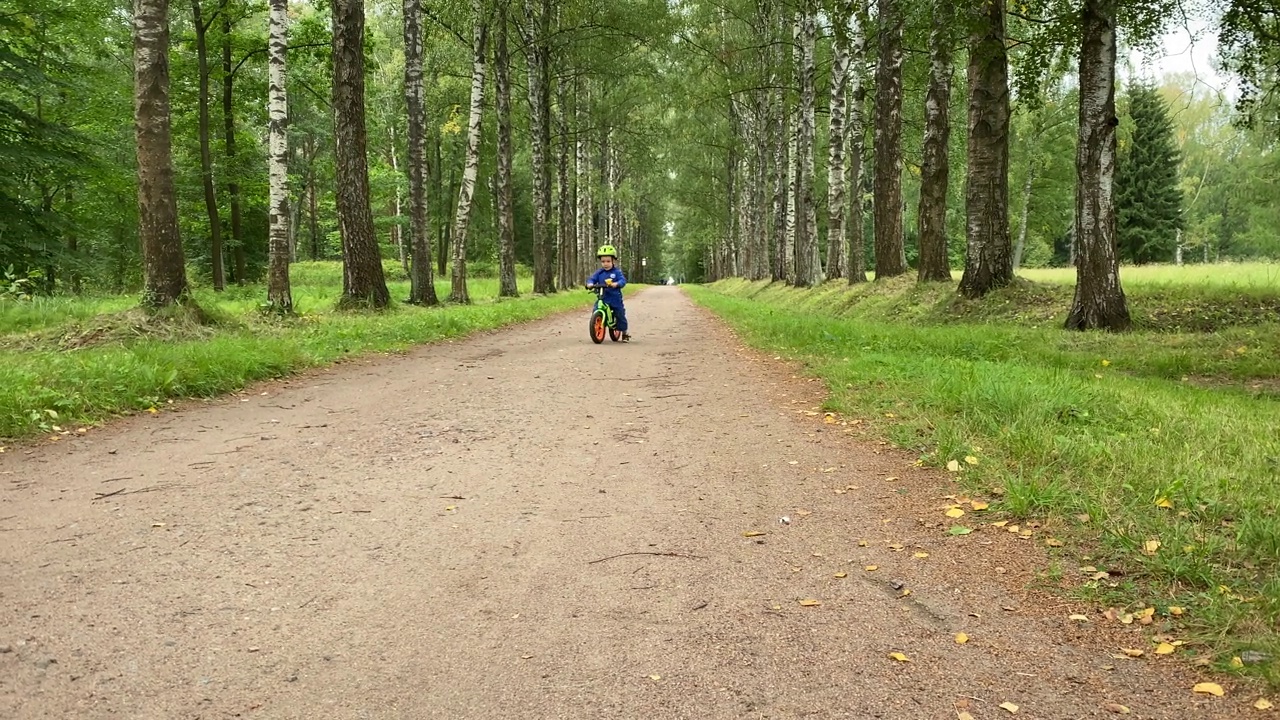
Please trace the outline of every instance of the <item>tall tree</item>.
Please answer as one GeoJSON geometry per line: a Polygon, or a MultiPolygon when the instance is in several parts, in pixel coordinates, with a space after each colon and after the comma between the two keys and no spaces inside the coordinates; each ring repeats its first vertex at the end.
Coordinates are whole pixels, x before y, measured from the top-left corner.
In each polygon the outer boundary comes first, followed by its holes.
{"type": "Polygon", "coordinates": [[[876,76],[874,147],[875,161],[874,224],[875,246],[875,272],[877,280],[905,274],[906,269],[903,227],[902,167],[903,44],[904,13],[901,0],[877,0],[879,27],[879,54],[876,76]]]}
{"type": "Polygon", "coordinates": [[[801,95],[798,141],[797,202],[798,208],[796,258],[796,282],[798,286],[811,287],[822,281],[822,271],[816,234],[816,205],[814,191],[815,159],[815,121],[816,87],[815,73],[816,7],[814,0],[805,0],[801,5],[799,22],[800,62],[798,67],[801,95]]]}
{"type": "Polygon", "coordinates": [[[192,0],[192,7],[197,55],[198,89],[198,138],[204,199],[209,227],[213,286],[216,291],[225,290],[224,253],[220,217],[213,174],[210,129],[210,72],[208,60],[207,33],[219,12],[206,20],[199,0],[192,0]]]}
{"type": "Polygon", "coordinates": [[[1010,119],[1008,69],[1005,30],[1005,0],[987,0],[973,11],[973,29],[970,39],[968,74],[969,95],[968,114],[966,198],[966,224],[967,246],[965,268],[960,284],[960,291],[965,297],[978,298],[1013,281],[1012,253],[1008,214],[1009,124],[1010,119]]]}
{"type": "Polygon", "coordinates": [[[168,54],[169,44],[168,0],[135,0],[133,24],[134,76],[134,110],[137,157],[137,180],[139,223],[145,284],[142,305],[154,308],[165,307],[186,300],[188,295],[183,249],[179,232],[171,143],[169,68],[168,54]]]}
{"type": "Polygon", "coordinates": [[[918,280],[922,282],[951,282],[951,277],[946,228],[946,216],[949,175],[950,106],[952,75],[952,25],[954,16],[952,0],[936,0],[933,4],[933,25],[930,35],[930,79],[925,101],[925,125],[918,220],[919,255],[918,280]]]}
{"type": "Polygon", "coordinates": [[[849,140],[848,164],[850,195],[849,245],[850,249],[848,275],[850,284],[867,282],[864,231],[864,204],[863,200],[865,133],[865,88],[864,79],[866,59],[866,31],[869,21],[866,7],[860,4],[854,11],[855,21],[850,60],[850,105],[848,134],[849,140]]]}
{"type": "Polygon", "coordinates": [[[363,39],[365,21],[363,0],[333,0],[332,14],[333,102],[336,148],[337,191],[336,195],[339,227],[342,240],[344,285],[340,306],[364,305],[382,309],[390,303],[371,211],[367,151],[363,39]]]}
{"type": "Polygon", "coordinates": [[[515,268],[514,218],[512,184],[512,164],[513,156],[511,122],[510,77],[510,64],[507,44],[508,36],[508,0],[499,0],[497,8],[494,76],[495,77],[498,130],[497,137],[497,189],[499,248],[499,297],[516,297],[518,293],[515,268]]]}
{"type": "Polygon", "coordinates": [[[1113,192],[1113,180],[1116,157],[1116,129],[1118,125],[1115,108],[1116,26],[1117,0],[1084,0],[1081,17],[1082,39],[1079,69],[1079,136],[1077,148],[1077,188],[1075,229],[1077,282],[1072,306],[1066,321],[1067,329],[1085,330],[1090,329],[1127,330],[1131,322],[1125,296],[1120,283],[1116,239],[1116,219],[1113,192]]]}
{"type": "Polygon", "coordinates": [[[479,162],[483,112],[483,99],[486,70],[486,52],[488,33],[488,21],[482,0],[473,0],[472,6],[474,21],[472,48],[473,62],[470,108],[463,175],[459,190],[454,223],[450,301],[464,304],[470,302],[467,286],[466,263],[468,236],[479,162]]]}
{"type": "Polygon", "coordinates": [[[1129,89],[1129,109],[1133,130],[1129,141],[1118,155],[1114,186],[1117,215],[1117,236],[1120,253],[1128,260],[1136,264],[1173,261],[1176,250],[1178,233],[1184,228],[1182,191],[1179,174],[1180,157],[1174,134],[1174,127],[1168,106],[1154,86],[1139,82],[1129,89]]]}
{"type": "Polygon", "coordinates": [[[772,176],[773,192],[772,196],[774,249],[771,277],[775,281],[784,281],[788,279],[791,269],[791,233],[794,229],[793,196],[790,192],[790,180],[792,164],[791,139],[791,124],[787,93],[783,87],[789,80],[789,74],[783,74],[787,67],[782,39],[785,26],[785,13],[780,2],[771,6],[774,14],[769,25],[770,36],[773,40],[770,66],[770,84],[773,89],[769,120],[769,135],[773,140],[772,176]]]}
{"type": "Polygon", "coordinates": [[[228,166],[224,173],[227,179],[227,191],[230,201],[230,242],[234,264],[235,281],[241,284],[248,282],[243,232],[243,219],[241,193],[238,178],[234,92],[234,84],[236,69],[232,62],[232,37],[233,23],[229,7],[230,0],[222,0],[220,7],[222,23],[222,100],[224,153],[228,166]]]}
{"type": "Polygon", "coordinates": [[[423,0],[404,0],[402,17],[404,28],[405,66],[405,89],[408,126],[408,168],[410,188],[410,304],[433,306],[439,303],[434,284],[430,230],[428,219],[428,200],[426,192],[428,175],[426,139],[425,135],[426,115],[423,76],[423,0]]]}
{"type": "Polygon", "coordinates": [[[293,312],[289,271],[290,251],[290,223],[288,179],[288,143],[287,132],[288,118],[286,61],[288,38],[287,0],[270,0],[268,59],[269,121],[269,208],[268,212],[269,232],[268,304],[275,312],[284,313],[293,312]]]}
{"type": "Polygon", "coordinates": [[[848,274],[847,232],[845,224],[848,175],[845,160],[848,138],[846,118],[851,44],[852,0],[834,0],[830,9],[834,38],[830,90],[828,136],[828,167],[827,278],[845,278],[848,274]]]}
{"type": "Polygon", "coordinates": [[[534,293],[555,293],[552,244],[554,239],[551,229],[550,132],[550,49],[549,45],[551,4],[550,0],[524,0],[524,12],[527,23],[523,32],[528,71],[528,97],[530,109],[530,130],[532,137],[532,157],[534,181],[534,293]]]}

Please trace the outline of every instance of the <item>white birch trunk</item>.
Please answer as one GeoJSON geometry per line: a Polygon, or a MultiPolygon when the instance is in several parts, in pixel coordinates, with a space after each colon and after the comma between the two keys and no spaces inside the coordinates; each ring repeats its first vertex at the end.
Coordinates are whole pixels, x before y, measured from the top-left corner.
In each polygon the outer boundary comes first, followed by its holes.
{"type": "Polygon", "coordinates": [[[486,70],[487,27],[482,0],[474,0],[473,9],[475,26],[473,33],[473,69],[467,139],[464,170],[458,198],[453,235],[451,287],[450,302],[470,303],[467,287],[466,268],[466,255],[471,212],[478,172],[483,112],[483,100],[486,70]]]}
{"type": "Polygon", "coordinates": [[[268,304],[275,312],[288,313],[292,311],[289,263],[291,254],[288,179],[288,149],[287,126],[288,121],[286,61],[288,38],[287,0],[270,0],[268,64],[269,124],[268,130],[269,232],[268,304]]]}

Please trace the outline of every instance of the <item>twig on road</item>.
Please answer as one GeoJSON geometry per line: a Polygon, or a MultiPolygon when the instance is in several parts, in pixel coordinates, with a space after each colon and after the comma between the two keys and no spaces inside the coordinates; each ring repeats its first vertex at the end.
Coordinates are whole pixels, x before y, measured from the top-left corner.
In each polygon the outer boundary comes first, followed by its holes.
{"type": "Polygon", "coordinates": [[[638,551],[634,552],[627,552],[609,556],[588,562],[587,564],[595,564],[617,558],[629,556],[652,556],[675,557],[694,559],[706,559],[706,557],[697,555],[674,552],[663,552],[638,551]]]}

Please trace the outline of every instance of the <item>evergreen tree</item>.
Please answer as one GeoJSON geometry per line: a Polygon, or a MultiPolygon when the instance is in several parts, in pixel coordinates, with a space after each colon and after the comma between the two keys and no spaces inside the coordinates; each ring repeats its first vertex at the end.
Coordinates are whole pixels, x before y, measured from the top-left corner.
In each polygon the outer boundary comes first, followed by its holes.
{"type": "Polygon", "coordinates": [[[1174,126],[1167,105],[1154,86],[1140,83],[1132,86],[1129,92],[1129,112],[1133,125],[1129,141],[1121,147],[1115,177],[1118,245],[1122,259],[1137,264],[1174,260],[1178,232],[1183,226],[1183,196],[1179,186],[1179,152],[1174,134],[1174,126]]]}

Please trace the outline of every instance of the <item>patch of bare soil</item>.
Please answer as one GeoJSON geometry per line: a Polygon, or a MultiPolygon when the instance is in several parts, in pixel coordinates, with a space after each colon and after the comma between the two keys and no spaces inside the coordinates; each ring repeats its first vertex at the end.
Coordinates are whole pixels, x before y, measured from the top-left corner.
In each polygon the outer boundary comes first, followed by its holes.
{"type": "Polygon", "coordinates": [[[634,343],[591,345],[583,312],[388,359],[311,373],[206,406],[128,420],[69,442],[0,454],[0,717],[9,718],[602,718],[1005,718],[1012,704],[1021,718],[1110,718],[1121,704],[1139,718],[1234,718],[1256,698],[1232,687],[1224,698],[1193,695],[1191,670],[1170,657],[1115,658],[1142,638],[1067,619],[1085,609],[1025,590],[1045,560],[1037,546],[994,528],[951,537],[940,518],[954,491],[943,476],[913,467],[912,458],[808,413],[823,389],[775,362],[743,350],[727,331],[673,288],[653,288],[629,301],[634,343]]]}

